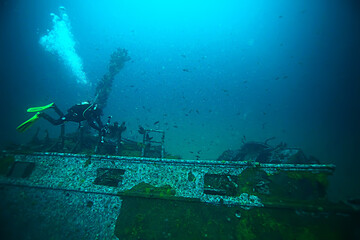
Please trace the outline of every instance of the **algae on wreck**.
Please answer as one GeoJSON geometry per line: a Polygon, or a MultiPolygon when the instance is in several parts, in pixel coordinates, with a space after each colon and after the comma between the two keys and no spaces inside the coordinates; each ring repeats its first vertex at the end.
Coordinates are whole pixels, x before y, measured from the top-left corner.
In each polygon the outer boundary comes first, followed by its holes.
{"type": "Polygon", "coordinates": [[[155,187],[150,184],[142,182],[140,183],[129,190],[128,190],[118,194],[120,195],[139,196],[144,196],[152,198],[167,198],[175,196],[176,193],[177,192],[168,185],[166,185],[159,187],[155,187]]]}
{"type": "Polygon", "coordinates": [[[14,156],[10,155],[6,156],[5,156],[1,158],[0,159],[0,175],[6,175],[9,169],[14,162],[15,160],[14,156]]]}
{"type": "Polygon", "coordinates": [[[356,222],[359,222],[359,215],[354,215],[346,217],[338,215],[334,213],[314,212],[298,212],[293,209],[284,209],[254,208],[250,210],[245,210],[238,206],[212,205],[194,201],[176,201],[152,198],[132,197],[123,197],[122,207],[115,226],[115,235],[120,239],[212,239],[216,240],[227,239],[241,240],[256,239],[272,240],[287,239],[294,239],[294,235],[298,240],[326,239],[330,240],[351,239],[352,235],[351,229],[355,229],[356,222]]]}

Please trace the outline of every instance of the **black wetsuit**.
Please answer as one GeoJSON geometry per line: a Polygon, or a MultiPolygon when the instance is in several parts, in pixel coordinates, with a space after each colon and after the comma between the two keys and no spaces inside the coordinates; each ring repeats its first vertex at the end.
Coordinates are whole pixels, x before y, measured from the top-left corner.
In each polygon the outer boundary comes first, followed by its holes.
{"type": "Polygon", "coordinates": [[[59,125],[69,121],[71,122],[75,122],[79,123],[83,121],[87,121],[91,127],[99,131],[103,131],[104,127],[101,121],[100,117],[102,113],[102,111],[98,108],[96,104],[92,104],[85,102],[87,103],[83,103],[72,106],[68,111],[66,115],[64,115],[56,105],[53,106],[54,110],[59,114],[60,118],[58,119],[54,119],[50,116],[47,114],[43,112],[41,112],[39,116],[44,118],[54,125],[59,125]]]}

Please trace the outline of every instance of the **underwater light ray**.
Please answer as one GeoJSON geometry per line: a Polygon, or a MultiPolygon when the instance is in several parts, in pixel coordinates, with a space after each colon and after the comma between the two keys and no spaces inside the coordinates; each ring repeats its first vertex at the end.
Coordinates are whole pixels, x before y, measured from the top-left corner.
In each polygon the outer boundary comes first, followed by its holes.
{"type": "Polygon", "coordinates": [[[53,26],[52,30],[48,30],[48,33],[40,38],[39,43],[43,46],[45,50],[53,54],[57,54],[61,59],[67,67],[69,67],[77,79],[77,82],[80,83],[86,84],[88,83],[85,72],[83,70],[83,65],[82,60],[76,52],[75,47],[75,41],[71,31],[70,21],[64,7],[59,7],[60,17],[53,13],[50,14],[52,18],[53,26]]]}

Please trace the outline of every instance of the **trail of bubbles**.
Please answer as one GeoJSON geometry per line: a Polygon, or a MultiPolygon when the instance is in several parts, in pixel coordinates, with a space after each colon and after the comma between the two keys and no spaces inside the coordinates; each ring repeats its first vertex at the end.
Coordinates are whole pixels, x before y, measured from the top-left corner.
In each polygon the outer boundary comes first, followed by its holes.
{"type": "Polygon", "coordinates": [[[87,84],[88,83],[85,72],[83,71],[83,67],[82,60],[76,52],[75,47],[75,43],[74,38],[71,32],[70,20],[66,12],[64,7],[59,7],[60,17],[53,13],[49,14],[52,16],[53,28],[50,30],[48,30],[48,33],[40,38],[39,42],[46,50],[53,54],[57,54],[62,60],[66,66],[68,66],[75,76],[76,76],[78,84],[79,83],[87,84]]]}

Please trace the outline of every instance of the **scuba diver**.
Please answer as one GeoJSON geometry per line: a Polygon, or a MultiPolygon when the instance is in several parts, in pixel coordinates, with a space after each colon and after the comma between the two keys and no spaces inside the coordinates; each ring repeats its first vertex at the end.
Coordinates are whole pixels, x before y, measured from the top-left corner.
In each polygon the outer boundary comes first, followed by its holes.
{"type": "Polygon", "coordinates": [[[102,111],[96,103],[82,102],[71,107],[65,115],[62,112],[54,103],[49,104],[45,106],[29,108],[26,112],[37,112],[34,116],[17,127],[17,131],[24,132],[32,126],[39,118],[43,118],[50,122],[51,124],[56,125],[60,125],[66,122],[75,122],[80,123],[86,120],[92,128],[98,131],[103,136],[107,131],[106,127],[102,123],[100,117],[102,115],[102,111]],[[50,116],[43,111],[51,108],[59,115],[59,119],[55,119],[50,116]]]}

